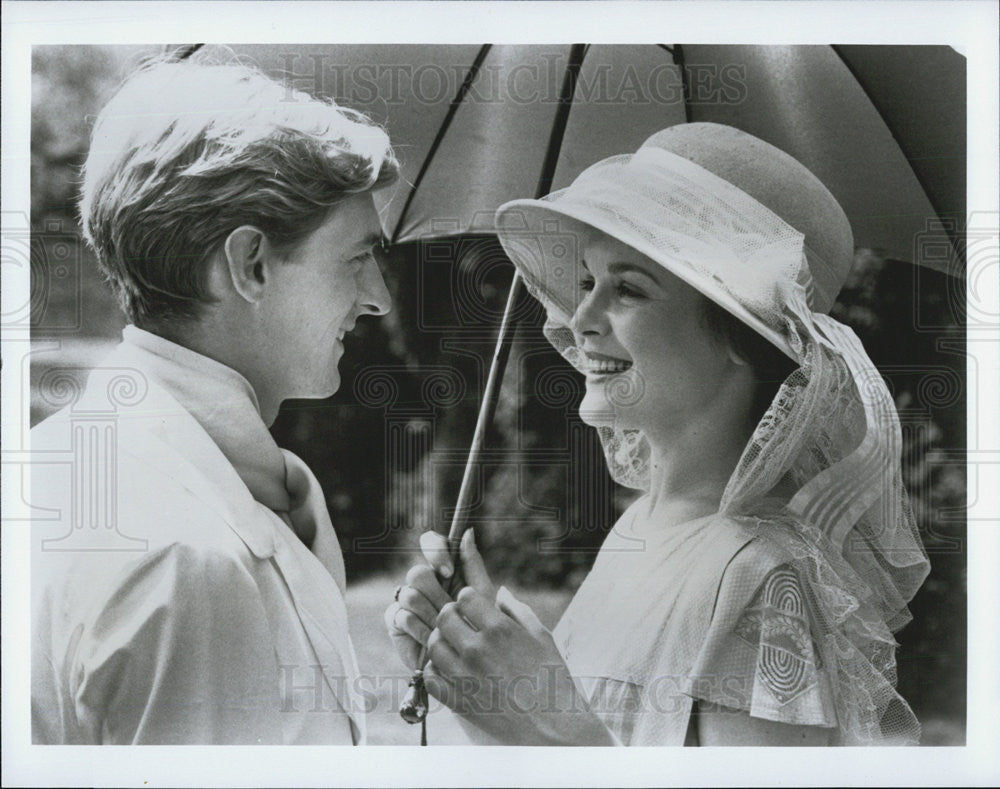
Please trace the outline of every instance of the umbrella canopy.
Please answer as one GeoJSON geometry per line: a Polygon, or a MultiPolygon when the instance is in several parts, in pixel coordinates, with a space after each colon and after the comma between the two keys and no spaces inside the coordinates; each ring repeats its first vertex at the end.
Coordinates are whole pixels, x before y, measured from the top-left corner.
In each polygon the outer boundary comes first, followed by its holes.
{"type": "Polygon", "coordinates": [[[683,48],[690,63],[729,60],[745,69],[745,101],[733,103],[692,103],[691,120],[710,121],[736,126],[781,148],[809,167],[841,203],[851,223],[856,245],[876,249],[889,257],[942,268],[942,261],[918,258],[916,242],[934,226],[936,219],[948,220],[953,243],[957,238],[956,222],[965,222],[965,59],[948,47],[880,46],[712,47],[695,46],[683,48]]]}
{"type": "Polygon", "coordinates": [[[375,45],[235,46],[234,50],[272,74],[290,77],[296,86],[358,108],[386,126],[401,158],[403,180],[383,212],[386,234],[395,241],[492,232],[493,211],[510,198],[539,196],[569,184],[584,168],[606,156],[634,151],[653,132],[684,121],[711,121],[739,127],[790,153],[815,173],[841,203],[853,226],[856,246],[875,249],[883,255],[958,273],[954,256],[920,260],[917,241],[942,219],[956,248],[965,214],[965,58],[945,46],[535,45],[489,46],[375,45]]]}

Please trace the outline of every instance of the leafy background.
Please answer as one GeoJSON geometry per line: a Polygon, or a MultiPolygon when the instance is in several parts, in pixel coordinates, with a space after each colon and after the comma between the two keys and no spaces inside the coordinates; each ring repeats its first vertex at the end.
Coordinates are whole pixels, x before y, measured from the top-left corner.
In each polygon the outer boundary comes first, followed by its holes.
{"type": "MultiPolygon", "coordinates": [[[[417,536],[427,528],[447,529],[512,268],[493,237],[464,237],[396,246],[382,262],[394,302],[393,313],[380,321],[360,321],[341,364],[342,390],[326,401],[288,401],[272,429],[278,443],[299,454],[319,476],[345,552],[354,632],[363,666],[380,676],[405,678],[382,629],[380,613],[405,567],[417,560],[417,536]]],[[[932,574],[911,605],[914,621],[899,634],[899,689],[924,724],[924,744],[962,744],[965,737],[966,679],[965,297],[961,281],[859,249],[854,270],[832,314],[856,330],[893,391],[904,429],[904,475],[932,565],[932,574]]],[[[509,583],[553,624],[587,571],[606,532],[633,495],[608,479],[596,437],[575,416],[581,384],[540,335],[540,310],[528,300],[477,482],[477,505],[472,515],[479,545],[498,580],[509,583]]],[[[93,365],[117,339],[124,321],[78,232],[75,207],[79,176],[94,115],[144,48],[136,47],[38,47],[33,56],[30,237],[33,425],[53,410],[37,383],[48,368],[93,365]]],[[[412,742],[415,734],[395,717],[396,694],[380,693],[372,721],[372,742],[412,742]]],[[[438,742],[461,738],[442,712],[438,742]]]]}

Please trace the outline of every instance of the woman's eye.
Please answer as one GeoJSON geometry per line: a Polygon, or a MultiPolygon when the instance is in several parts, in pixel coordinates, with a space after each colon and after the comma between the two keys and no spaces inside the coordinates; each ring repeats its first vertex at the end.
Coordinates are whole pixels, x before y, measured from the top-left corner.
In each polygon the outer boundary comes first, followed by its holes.
{"type": "Polygon", "coordinates": [[[594,290],[594,279],[591,277],[581,278],[579,284],[580,290],[588,292],[594,290]]]}
{"type": "Polygon", "coordinates": [[[644,294],[629,285],[625,282],[619,282],[617,288],[619,295],[632,298],[643,298],[644,294]]]}

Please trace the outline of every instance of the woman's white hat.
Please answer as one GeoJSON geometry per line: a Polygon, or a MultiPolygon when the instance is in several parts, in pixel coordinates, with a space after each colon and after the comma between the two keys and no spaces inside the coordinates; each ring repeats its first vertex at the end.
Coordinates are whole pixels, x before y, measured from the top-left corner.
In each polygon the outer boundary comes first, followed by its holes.
{"type": "Polygon", "coordinates": [[[530,290],[544,301],[557,322],[568,322],[578,302],[580,224],[593,227],[638,250],[731,312],[797,360],[782,327],[783,300],[790,287],[802,286],[810,310],[828,313],[848,273],[853,259],[853,238],[848,220],[834,197],[808,169],[778,148],[735,128],[708,122],[673,126],[650,137],[635,154],[610,157],[588,168],[568,187],[538,200],[514,200],[501,206],[495,218],[500,242],[521,272],[530,290]]]}

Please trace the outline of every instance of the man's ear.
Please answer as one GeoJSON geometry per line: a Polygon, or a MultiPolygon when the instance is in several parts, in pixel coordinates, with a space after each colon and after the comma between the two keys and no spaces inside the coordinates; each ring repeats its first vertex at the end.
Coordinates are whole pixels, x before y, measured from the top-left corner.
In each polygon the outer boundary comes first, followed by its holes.
{"type": "Polygon", "coordinates": [[[251,303],[258,303],[262,298],[268,272],[266,264],[271,253],[267,237],[260,229],[250,225],[244,225],[231,232],[224,243],[225,260],[233,287],[242,298],[251,303]]]}
{"type": "Polygon", "coordinates": [[[730,361],[734,364],[738,366],[748,366],[749,362],[741,356],[730,346],[727,350],[730,361]]]}

